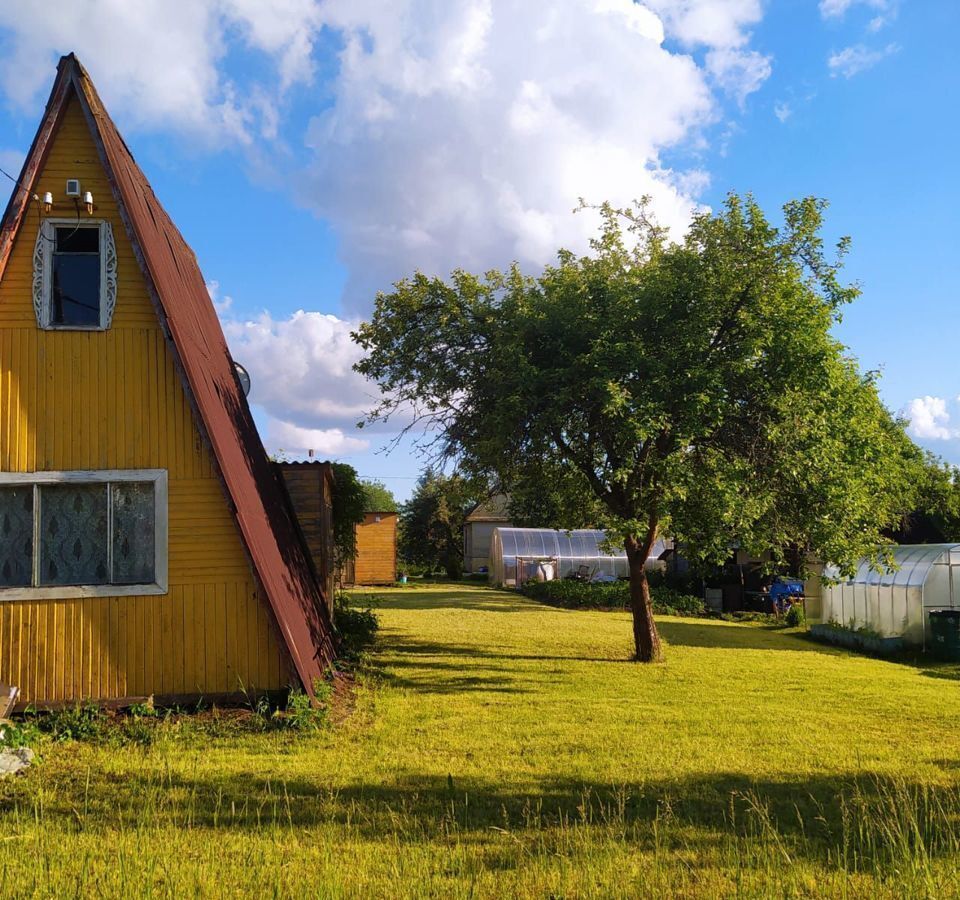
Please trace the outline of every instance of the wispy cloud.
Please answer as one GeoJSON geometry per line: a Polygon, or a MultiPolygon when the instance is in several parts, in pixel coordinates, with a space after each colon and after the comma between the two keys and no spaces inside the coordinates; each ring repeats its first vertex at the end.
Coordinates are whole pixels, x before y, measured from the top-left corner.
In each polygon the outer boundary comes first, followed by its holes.
{"type": "Polygon", "coordinates": [[[873,49],[861,44],[852,45],[830,55],[828,59],[828,68],[832,77],[841,76],[848,79],[875,66],[884,59],[898,52],[900,48],[897,44],[891,43],[880,49],[873,49]]]}
{"type": "Polygon", "coordinates": [[[867,24],[867,31],[875,33],[891,23],[896,19],[899,11],[899,0],[821,0],[819,7],[821,15],[824,19],[842,19],[851,8],[862,7],[875,13],[867,24]]]}
{"type": "Polygon", "coordinates": [[[835,18],[842,18],[852,7],[863,6],[883,13],[895,8],[896,4],[893,0],[820,0],[819,9],[821,16],[826,19],[835,18]]]}
{"type": "Polygon", "coordinates": [[[793,110],[790,104],[785,101],[781,101],[774,104],[774,114],[781,123],[785,123],[793,114],[793,110]]]}

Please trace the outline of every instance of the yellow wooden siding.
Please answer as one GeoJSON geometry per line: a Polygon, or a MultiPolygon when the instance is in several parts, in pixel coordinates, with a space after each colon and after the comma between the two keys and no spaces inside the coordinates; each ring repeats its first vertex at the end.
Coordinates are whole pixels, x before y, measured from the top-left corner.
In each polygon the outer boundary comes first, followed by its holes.
{"type": "Polygon", "coordinates": [[[397,518],[396,514],[384,514],[367,514],[363,523],[356,527],[357,553],[354,565],[354,581],[358,584],[383,584],[395,582],[396,576],[396,532],[397,518]],[[376,515],[380,515],[380,522],[376,521],[376,515]]]}
{"type": "Polygon", "coordinates": [[[118,252],[118,298],[112,326],[107,332],[42,331],[37,328],[32,302],[32,258],[38,223],[36,205],[31,205],[0,285],[0,471],[162,468],[169,472],[169,593],[160,596],[5,602],[0,591],[0,682],[19,685],[24,702],[46,702],[166,694],[218,693],[247,688],[266,690],[284,686],[290,677],[256,587],[252,572],[209,454],[202,442],[79,104],[72,100],[38,183],[38,192],[51,191],[57,204],[52,216],[69,218],[63,195],[66,178],[77,177],[95,195],[95,218],[111,221],[118,252]]]}

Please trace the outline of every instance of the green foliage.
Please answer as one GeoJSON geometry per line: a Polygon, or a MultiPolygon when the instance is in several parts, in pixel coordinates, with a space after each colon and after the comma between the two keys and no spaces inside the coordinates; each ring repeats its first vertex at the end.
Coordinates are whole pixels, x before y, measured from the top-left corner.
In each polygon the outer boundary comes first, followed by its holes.
{"type": "MultiPolygon", "coordinates": [[[[630,584],[625,581],[606,583],[587,583],[571,580],[558,579],[544,582],[527,582],[522,589],[523,594],[535,600],[571,608],[602,609],[630,607],[630,584]]],[[[651,596],[654,612],[663,615],[699,616],[706,614],[706,608],[702,599],[663,584],[653,584],[651,588],[651,596]]]]}
{"type": "Polygon", "coordinates": [[[903,531],[893,535],[896,540],[907,543],[932,541],[953,542],[960,541],[960,468],[944,462],[928,452],[917,466],[916,481],[918,495],[915,506],[903,524],[903,531]]]}
{"type": "Polygon", "coordinates": [[[441,568],[450,578],[457,579],[463,575],[463,530],[465,518],[471,508],[486,495],[485,485],[456,472],[450,475],[428,468],[421,475],[410,500],[401,507],[399,521],[398,550],[404,565],[417,567],[424,571],[431,572],[441,568]]]}
{"type": "Polygon", "coordinates": [[[790,606],[786,613],[784,621],[788,627],[802,627],[805,623],[805,616],[802,604],[796,603],[790,606]]]}
{"type": "Polygon", "coordinates": [[[34,747],[43,739],[43,733],[32,719],[27,719],[0,722],[0,749],[16,749],[22,747],[34,747]]]}
{"type": "Polygon", "coordinates": [[[334,548],[337,565],[341,566],[356,555],[356,525],[363,521],[366,510],[367,492],[354,467],[342,462],[333,462],[332,466],[334,477],[333,500],[333,516],[334,548]]]}
{"type": "Polygon", "coordinates": [[[285,710],[274,714],[273,721],[282,729],[305,732],[320,730],[328,725],[329,713],[329,701],[332,694],[332,687],[326,682],[317,681],[314,685],[314,691],[318,706],[314,704],[305,692],[298,690],[293,690],[289,693],[285,710]]]}
{"type": "MultiPolygon", "coordinates": [[[[875,373],[862,373],[830,330],[859,291],[838,278],[850,242],[841,239],[833,259],[826,257],[822,235],[824,202],[810,197],[784,206],[782,227],[772,225],[752,197],[729,196],[721,211],[695,215],[683,240],[670,244],[642,205],[636,209],[599,208],[603,224],[589,257],[564,252],[535,279],[516,268],[480,277],[457,270],[448,281],[417,274],[378,298],[374,314],[354,335],[366,353],[356,369],[382,386],[382,401],[368,416],[375,421],[406,405],[420,408],[441,455],[457,460],[463,471],[494,478],[507,489],[560,470],[559,487],[539,485],[541,494],[560,493],[576,519],[582,509],[625,546],[630,557],[641,561],[659,533],[668,533],[697,564],[722,563],[734,541],[754,556],[772,550],[774,567],[809,552],[850,572],[861,556],[877,556],[883,530],[896,526],[914,503],[918,450],[878,398],[875,373]]],[[[648,626],[647,659],[660,651],[655,631],[644,616],[638,635],[648,626]]]]}
{"type": "Polygon", "coordinates": [[[378,480],[366,480],[360,480],[365,494],[365,512],[396,512],[399,507],[393,494],[385,484],[378,480]]]}
{"type": "Polygon", "coordinates": [[[80,741],[97,742],[104,737],[108,721],[107,716],[96,704],[86,703],[48,711],[28,710],[24,718],[46,737],[55,741],[80,741]]]}
{"type": "Polygon", "coordinates": [[[156,707],[152,695],[144,701],[132,704],[128,709],[129,714],[135,718],[154,718],[159,715],[159,711],[156,707]]]}
{"type": "Polygon", "coordinates": [[[602,506],[592,491],[585,489],[582,476],[570,467],[548,459],[531,457],[516,466],[509,488],[509,515],[511,523],[518,527],[548,528],[568,530],[596,527],[604,518],[602,506]]]}
{"type": "Polygon", "coordinates": [[[374,642],[379,625],[379,621],[375,613],[369,607],[359,608],[352,606],[347,595],[343,592],[338,592],[335,599],[334,622],[341,640],[340,651],[341,657],[350,660],[355,659],[374,642]]]}

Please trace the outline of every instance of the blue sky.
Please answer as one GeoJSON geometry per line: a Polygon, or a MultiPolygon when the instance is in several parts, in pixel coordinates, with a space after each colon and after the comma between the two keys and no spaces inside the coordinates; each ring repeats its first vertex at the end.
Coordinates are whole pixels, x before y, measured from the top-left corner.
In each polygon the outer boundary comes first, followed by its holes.
{"type": "Polygon", "coordinates": [[[252,371],[257,420],[268,447],[345,459],[406,497],[421,464],[405,444],[387,456],[388,429],[358,432],[353,425],[374,394],[349,368],[356,356],[348,332],[371,308],[375,292],[418,268],[432,272],[520,263],[533,272],[561,245],[584,248],[591,222],[569,214],[578,196],[621,203],[648,192],[661,219],[678,232],[695,206],[717,206],[728,191],[752,191],[771,213],[789,198],[813,194],[829,199],[828,233],[854,237],[848,271],[865,292],[837,331],[866,368],[883,369],[882,392],[891,409],[908,411],[917,442],[960,464],[960,383],[956,318],[960,241],[957,236],[960,68],[954,59],[960,7],[954,0],[780,0],[572,0],[562,5],[509,0],[323,0],[212,0],[184,5],[176,17],[158,0],[119,6],[106,0],[61,1],[40,5],[0,4],[0,167],[18,168],[36,127],[59,53],[77,51],[159,195],[196,251],[236,357],[252,371]]]}

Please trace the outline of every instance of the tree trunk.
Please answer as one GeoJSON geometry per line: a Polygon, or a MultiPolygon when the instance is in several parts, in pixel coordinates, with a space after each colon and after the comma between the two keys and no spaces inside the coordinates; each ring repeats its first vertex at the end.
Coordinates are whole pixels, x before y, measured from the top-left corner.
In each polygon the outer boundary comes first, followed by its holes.
{"type": "Polygon", "coordinates": [[[635,660],[643,662],[658,662],[662,660],[662,651],[660,639],[653,616],[650,589],[645,564],[656,538],[657,530],[656,522],[651,524],[648,534],[641,539],[631,536],[626,539],[625,546],[629,564],[631,604],[635,647],[635,660]]]}

